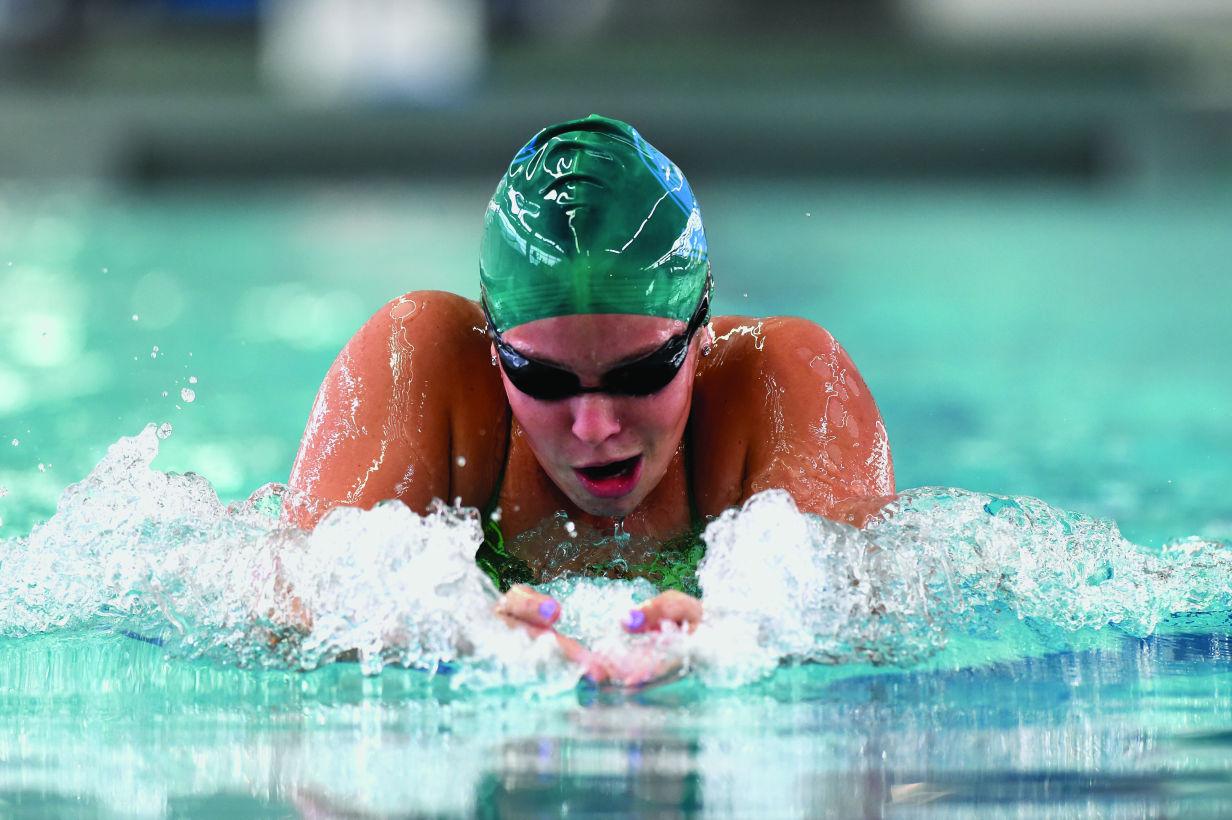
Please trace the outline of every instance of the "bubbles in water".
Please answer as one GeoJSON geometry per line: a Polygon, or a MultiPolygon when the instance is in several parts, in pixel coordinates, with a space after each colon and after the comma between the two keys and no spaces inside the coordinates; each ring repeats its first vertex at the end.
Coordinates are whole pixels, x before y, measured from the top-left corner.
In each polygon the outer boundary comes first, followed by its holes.
{"type": "Polygon", "coordinates": [[[456,460],[457,466],[461,467],[465,467],[467,463],[467,459],[463,456],[458,456],[456,460]]]}
{"type": "Polygon", "coordinates": [[[1061,637],[1071,631],[1115,625],[1129,634],[1147,635],[1171,614],[1232,610],[1232,550],[1229,545],[1191,539],[1152,553],[1125,540],[1113,523],[1055,509],[1036,499],[995,497],[961,490],[926,488],[906,492],[864,530],[798,513],[789,495],[773,490],[751,498],[741,510],[724,513],[704,534],[709,549],[698,573],[708,613],[697,633],[695,651],[718,683],[744,682],[759,666],[768,670],[782,660],[912,662],[943,649],[949,636],[959,633],[982,634],[1026,618],[1061,637]]]}
{"type": "Polygon", "coordinates": [[[157,428],[156,433],[157,437],[161,440],[166,440],[172,435],[173,429],[171,423],[165,422],[157,428]]]}
{"type": "Polygon", "coordinates": [[[47,465],[43,463],[39,463],[37,466],[38,471],[41,472],[45,472],[47,467],[47,465]]]}
{"type": "Polygon", "coordinates": [[[169,396],[169,392],[165,390],[161,392],[161,397],[165,398],[169,396]]]}
{"type": "Polygon", "coordinates": [[[139,315],[135,313],[131,315],[131,319],[134,323],[139,321],[139,315]]]}
{"type": "Polygon", "coordinates": [[[310,669],[353,651],[366,672],[375,673],[388,663],[434,669],[442,662],[466,662],[452,681],[459,685],[531,683],[554,690],[575,685],[581,670],[566,662],[552,637],[535,639],[504,624],[493,612],[497,593],[473,559],[483,537],[477,511],[437,505],[427,516],[418,516],[400,502],[386,502],[368,511],[343,507],[330,512],[310,534],[279,524],[284,488],[267,484],[244,502],[224,508],[207,480],[195,474],[165,474],[149,467],[158,450],[159,429],[150,424],[141,435],[119,440],[89,476],[63,491],[55,515],[24,538],[0,540],[0,637],[92,624],[121,629],[158,640],[173,654],[210,657],[230,663],[310,669]]]}
{"type": "Polygon", "coordinates": [[[191,403],[196,399],[195,391],[190,388],[184,387],[180,392],[181,399],[186,403],[191,403]]]}
{"type": "MultiPolygon", "coordinates": [[[[189,384],[197,384],[198,380],[196,376],[189,376],[188,380],[189,384]]],[[[191,352],[189,355],[191,356],[191,352]]]]}
{"type": "Polygon", "coordinates": [[[492,511],[490,514],[490,519],[491,521],[499,523],[501,519],[503,513],[501,507],[497,506],[492,511]]]}
{"type": "Polygon", "coordinates": [[[156,359],[160,353],[159,348],[156,344],[152,349],[150,356],[151,359],[156,359]]]}
{"type": "MultiPolygon", "coordinates": [[[[245,501],[225,507],[204,477],[163,473],[150,467],[170,423],[116,442],[89,476],[63,490],[55,515],[24,538],[0,538],[0,637],[90,625],[123,630],[161,641],[169,653],[243,665],[311,669],[352,652],[368,674],[390,664],[436,669],[441,662],[459,665],[455,685],[534,684],[552,691],[573,686],[581,671],[563,659],[554,641],[510,629],[493,614],[497,593],[474,560],[483,536],[477,511],[438,504],[421,517],[396,500],[365,510],[338,507],[309,534],[279,522],[283,503],[294,494],[280,485],[263,486],[245,501]]],[[[697,671],[709,684],[732,685],[751,681],[787,661],[909,663],[934,655],[956,634],[1012,635],[1027,622],[1034,634],[1065,634],[1112,625],[1129,634],[1148,634],[1172,613],[1226,612],[1232,608],[1232,548],[1191,538],[1151,552],[1125,541],[1114,524],[1055,509],[1040,501],[927,487],[906,492],[863,530],[799,512],[783,491],[766,491],[712,522],[703,535],[708,549],[697,573],[707,613],[698,631],[628,636],[619,624],[630,608],[656,594],[649,582],[567,577],[543,586],[562,603],[561,630],[580,639],[619,670],[636,669],[647,658],[697,671]]],[[[573,538],[579,527],[567,519],[563,529],[573,538]]]]}
{"type": "Polygon", "coordinates": [[[10,443],[12,447],[18,447],[20,444],[20,440],[17,438],[13,438],[10,443]]]}
{"type": "Polygon", "coordinates": [[[8,489],[4,486],[0,484],[0,498],[5,498],[8,494],[8,489]]]}

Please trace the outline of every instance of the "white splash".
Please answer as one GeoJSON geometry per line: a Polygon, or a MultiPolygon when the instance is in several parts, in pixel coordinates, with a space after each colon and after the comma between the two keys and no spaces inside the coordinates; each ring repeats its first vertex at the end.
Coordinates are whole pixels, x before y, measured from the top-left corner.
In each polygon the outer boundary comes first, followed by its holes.
{"type": "MultiPolygon", "coordinates": [[[[456,667],[452,681],[459,686],[526,685],[537,691],[558,691],[575,685],[582,670],[564,660],[554,640],[509,628],[493,612],[499,595],[473,560],[483,537],[477,511],[439,504],[423,517],[397,501],[367,509],[337,508],[309,534],[280,524],[286,488],[268,484],[241,503],[224,506],[203,476],[160,472],[150,467],[166,429],[151,425],[135,437],[119,439],[88,477],[64,490],[54,516],[25,537],[0,539],[0,636],[13,637],[91,624],[161,643],[172,654],[241,665],[309,669],[352,655],[370,675],[390,664],[433,670],[456,667]]],[[[1172,614],[1232,611],[1232,548],[1192,538],[1152,552],[1124,540],[1114,524],[1051,508],[1037,499],[1000,497],[959,490],[927,488],[906,492],[864,530],[801,513],[785,491],[763,492],[712,522],[703,535],[708,547],[698,575],[707,614],[697,631],[630,636],[619,625],[629,609],[655,595],[649,582],[570,577],[544,585],[562,604],[561,629],[610,661],[613,668],[634,668],[649,656],[718,685],[746,684],[786,662],[910,664],[938,652],[953,635],[1001,629],[992,611],[1035,622],[1064,634],[1114,624],[1130,634],[1148,634],[1172,614]]]]}
{"type": "Polygon", "coordinates": [[[0,636],[16,636],[90,624],[104,625],[163,644],[173,654],[210,657],[226,663],[311,669],[351,652],[368,674],[388,664],[437,669],[441,663],[465,662],[455,679],[459,685],[533,684],[555,688],[574,686],[581,671],[564,661],[552,637],[533,640],[522,631],[510,629],[493,613],[498,594],[473,560],[482,536],[477,512],[439,506],[427,516],[418,516],[399,502],[387,502],[367,511],[342,507],[328,514],[311,534],[279,525],[283,487],[266,485],[244,502],[225,507],[202,476],[163,473],[150,467],[158,451],[158,429],[151,425],[137,436],[118,440],[88,477],[64,490],[54,515],[24,538],[0,539],[0,636]]]}
{"type": "Polygon", "coordinates": [[[1232,611],[1232,549],[1226,544],[1190,538],[1151,552],[1124,539],[1114,523],[1063,511],[1031,498],[1007,498],[951,489],[925,488],[908,491],[863,530],[798,512],[789,494],[772,490],[753,497],[739,510],[729,510],[706,529],[707,552],[698,573],[706,608],[706,619],[691,640],[694,659],[710,682],[727,685],[744,683],[785,661],[911,663],[937,652],[954,633],[993,630],[999,610],[1065,632],[1113,625],[1132,635],[1148,635],[1172,614],[1232,611]]]}

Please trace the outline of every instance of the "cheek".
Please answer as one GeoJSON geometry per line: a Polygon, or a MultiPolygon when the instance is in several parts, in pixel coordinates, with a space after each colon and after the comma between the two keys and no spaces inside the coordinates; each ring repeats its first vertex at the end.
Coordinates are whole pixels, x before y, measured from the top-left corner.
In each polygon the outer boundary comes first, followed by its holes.
{"type": "Polygon", "coordinates": [[[691,397],[690,383],[681,379],[670,385],[661,393],[634,408],[633,413],[637,425],[644,431],[654,434],[656,438],[669,437],[682,430],[687,422],[691,397]]]}
{"type": "Polygon", "coordinates": [[[571,427],[566,403],[547,403],[530,399],[506,384],[506,393],[512,413],[520,425],[533,442],[547,443],[568,433],[571,427]]]}

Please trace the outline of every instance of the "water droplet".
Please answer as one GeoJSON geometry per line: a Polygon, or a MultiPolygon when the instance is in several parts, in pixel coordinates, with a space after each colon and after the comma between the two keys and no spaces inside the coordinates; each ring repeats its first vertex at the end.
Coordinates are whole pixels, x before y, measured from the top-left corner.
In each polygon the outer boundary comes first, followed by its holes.
{"type": "Polygon", "coordinates": [[[156,359],[159,353],[159,348],[156,344],[152,349],[150,356],[152,359],[156,359]]]}
{"type": "Polygon", "coordinates": [[[501,507],[497,506],[497,507],[493,509],[490,516],[490,520],[494,522],[499,522],[503,514],[501,507]]]}
{"type": "Polygon", "coordinates": [[[107,267],[101,267],[101,272],[105,274],[109,272],[109,268],[107,267]]]}
{"type": "Polygon", "coordinates": [[[0,499],[8,495],[8,490],[5,486],[0,486],[0,499]]]}
{"type": "Polygon", "coordinates": [[[135,322],[139,321],[139,315],[135,313],[133,313],[131,319],[135,322]]]}
{"type": "Polygon", "coordinates": [[[467,463],[467,459],[463,456],[459,456],[456,460],[456,464],[460,467],[464,467],[467,463]]]}
{"type": "Polygon", "coordinates": [[[742,297],[747,299],[749,296],[748,292],[744,292],[742,297]]]}
{"type": "Polygon", "coordinates": [[[165,390],[161,392],[161,396],[165,398],[169,395],[168,391],[165,390]]]}
{"type": "Polygon", "coordinates": [[[453,504],[454,507],[460,507],[462,503],[462,500],[460,496],[455,496],[453,504]]]}
{"type": "Polygon", "coordinates": [[[566,521],[564,527],[567,532],[571,538],[575,538],[577,536],[577,532],[576,525],[571,521],[566,521]]]}
{"type": "Polygon", "coordinates": [[[39,472],[45,472],[46,470],[46,466],[44,463],[40,463],[39,462],[38,467],[39,472]]]}
{"type": "Polygon", "coordinates": [[[195,391],[186,387],[181,390],[180,393],[182,400],[186,403],[192,403],[195,399],[195,391]]]}
{"type": "Polygon", "coordinates": [[[14,437],[11,441],[11,446],[16,447],[20,445],[20,440],[14,437]]]}
{"type": "Polygon", "coordinates": [[[805,212],[805,216],[807,217],[811,217],[811,212],[805,212]]]}
{"type": "Polygon", "coordinates": [[[164,440],[168,438],[172,435],[173,429],[170,423],[165,422],[156,429],[156,434],[158,438],[164,440]]]}
{"type": "Polygon", "coordinates": [[[193,376],[190,376],[188,380],[189,384],[196,384],[198,381],[197,377],[193,376]]]}

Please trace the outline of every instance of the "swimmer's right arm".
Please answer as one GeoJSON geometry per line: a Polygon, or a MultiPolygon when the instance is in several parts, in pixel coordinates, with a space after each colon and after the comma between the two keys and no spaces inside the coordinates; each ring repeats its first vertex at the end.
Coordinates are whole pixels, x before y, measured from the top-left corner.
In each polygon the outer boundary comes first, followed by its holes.
{"type": "MultiPolygon", "coordinates": [[[[508,435],[508,407],[497,369],[491,365],[482,311],[475,303],[445,292],[412,292],[383,306],[344,347],[321,385],[292,471],[283,516],[288,523],[310,530],[333,506],[370,507],[381,500],[399,499],[422,515],[435,497],[482,509],[495,493],[508,435]]],[[[560,612],[557,602],[526,587],[516,587],[501,599],[496,612],[505,622],[536,635],[551,632],[560,612]]],[[[313,617],[288,584],[278,578],[279,620],[299,632],[311,630],[313,617]]],[[[574,640],[556,635],[562,650],[571,660],[586,665],[590,654],[574,640]]]]}
{"type": "Polygon", "coordinates": [[[399,499],[421,514],[435,497],[482,509],[495,491],[507,437],[508,411],[498,372],[491,365],[482,311],[472,302],[449,292],[415,291],[385,304],[350,340],[333,363],[318,392],[292,471],[283,516],[287,522],[308,530],[329,510],[337,506],[369,507],[382,500],[399,499]]]}

